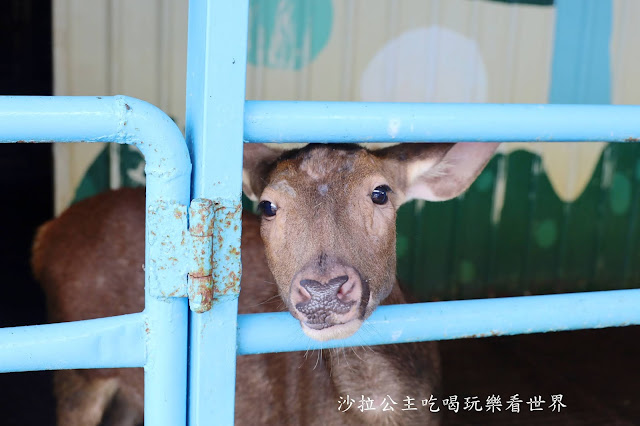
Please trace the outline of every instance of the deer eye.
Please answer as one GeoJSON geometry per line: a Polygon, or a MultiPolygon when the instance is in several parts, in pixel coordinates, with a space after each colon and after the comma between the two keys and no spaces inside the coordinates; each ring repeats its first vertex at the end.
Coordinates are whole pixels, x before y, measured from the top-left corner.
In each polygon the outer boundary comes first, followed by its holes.
{"type": "Polygon", "coordinates": [[[374,203],[380,205],[387,203],[388,199],[388,192],[392,192],[391,188],[386,185],[380,185],[375,188],[371,194],[371,198],[374,203]]]}
{"type": "Polygon", "coordinates": [[[258,205],[258,212],[264,216],[268,217],[272,217],[276,215],[277,210],[277,206],[273,203],[269,201],[265,200],[261,201],[258,205]]]}

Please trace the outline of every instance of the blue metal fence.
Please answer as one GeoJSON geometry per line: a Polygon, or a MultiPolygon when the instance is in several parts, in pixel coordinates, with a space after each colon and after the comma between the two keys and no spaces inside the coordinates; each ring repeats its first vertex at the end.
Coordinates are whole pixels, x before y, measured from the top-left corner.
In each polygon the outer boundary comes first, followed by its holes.
{"type": "Polygon", "coordinates": [[[152,105],[132,98],[118,97],[0,97],[0,142],[116,142],[136,145],[146,157],[147,191],[146,204],[147,208],[145,270],[145,309],[143,313],[74,323],[0,329],[0,371],[16,371],[75,368],[124,367],[145,367],[145,405],[154,409],[145,412],[145,421],[152,425],[175,425],[183,423],[186,417],[187,375],[187,299],[164,297],[168,289],[186,283],[186,275],[178,273],[162,273],[164,265],[159,263],[164,258],[163,239],[179,241],[182,230],[176,222],[157,223],[167,215],[160,214],[172,206],[186,205],[189,199],[190,160],[181,132],[169,117],[152,105]],[[159,226],[162,230],[162,239],[151,235],[149,230],[159,226]]]}
{"type": "Polygon", "coordinates": [[[186,144],[175,124],[156,107],[128,97],[0,97],[0,142],[90,142],[105,141],[136,144],[147,160],[147,218],[145,270],[145,311],[137,314],[72,323],[0,329],[0,372],[70,368],[145,367],[145,423],[152,426],[187,424],[198,425],[229,424],[233,422],[235,363],[236,355],[350,345],[376,344],[640,324],[640,290],[431,303],[380,307],[367,322],[377,333],[362,331],[345,341],[315,343],[302,334],[298,323],[288,313],[237,315],[240,274],[239,254],[226,261],[221,253],[238,252],[240,209],[242,143],[266,142],[455,141],[582,141],[637,142],[640,138],[640,106],[496,105],[453,105],[281,102],[244,102],[248,1],[196,0],[190,2],[188,63],[186,144]],[[163,247],[179,240],[187,220],[174,211],[186,212],[189,196],[213,200],[214,234],[225,242],[213,246],[212,281],[217,297],[210,312],[188,314],[187,300],[190,284],[186,259],[172,266],[163,247]],[[225,226],[219,217],[232,217],[232,226],[225,226]]]}

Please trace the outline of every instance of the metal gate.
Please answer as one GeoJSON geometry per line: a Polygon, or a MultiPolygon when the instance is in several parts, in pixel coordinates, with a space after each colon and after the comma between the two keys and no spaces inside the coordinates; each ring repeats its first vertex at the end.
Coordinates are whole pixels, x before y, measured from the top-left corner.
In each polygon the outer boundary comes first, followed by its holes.
{"type": "Polygon", "coordinates": [[[637,142],[640,138],[640,106],[344,103],[245,101],[245,80],[248,1],[192,0],[189,6],[189,27],[186,142],[171,118],[147,103],[129,97],[0,97],[0,142],[113,142],[134,144],[145,154],[147,181],[145,279],[145,309],[142,313],[70,323],[0,329],[0,368],[1,372],[75,368],[145,367],[145,423],[152,426],[187,424],[197,425],[232,424],[234,415],[235,361],[237,355],[357,345],[410,342],[640,324],[640,289],[588,293],[428,303],[379,307],[367,322],[377,331],[338,341],[316,342],[304,336],[297,321],[287,313],[236,315],[241,270],[239,252],[240,234],[242,143],[291,142],[338,142],[577,141],[637,142]],[[191,235],[190,241],[212,251],[212,263],[192,265],[179,241],[188,233],[187,222],[205,221],[207,232],[191,235]],[[189,274],[190,268],[203,266],[207,274],[189,274]],[[190,198],[197,199],[187,209],[190,198]]]}

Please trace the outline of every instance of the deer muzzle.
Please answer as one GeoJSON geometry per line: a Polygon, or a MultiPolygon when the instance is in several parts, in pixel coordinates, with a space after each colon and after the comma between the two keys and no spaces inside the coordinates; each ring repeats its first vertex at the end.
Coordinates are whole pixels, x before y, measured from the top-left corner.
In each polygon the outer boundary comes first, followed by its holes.
{"type": "Polygon", "coordinates": [[[369,286],[361,277],[360,273],[354,268],[334,259],[329,259],[325,256],[320,256],[319,260],[312,262],[295,275],[291,288],[290,299],[293,315],[301,321],[303,331],[310,337],[317,340],[327,340],[348,337],[358,330],[364,319],[364,314],[370,298],[369,286]]]}

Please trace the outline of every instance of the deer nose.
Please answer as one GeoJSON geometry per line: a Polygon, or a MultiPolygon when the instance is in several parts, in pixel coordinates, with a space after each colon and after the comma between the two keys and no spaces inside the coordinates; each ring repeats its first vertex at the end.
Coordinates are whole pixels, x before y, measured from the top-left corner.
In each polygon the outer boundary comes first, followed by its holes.
{"type": "Polygon", "coordinates": [[[337,324],[341,324],[360,317],[363,292],[363,285],[358,273],[353,268],[346,273],[327,279],[321,276],[303,278],[294,280],[291,291],[291,301],[295,309],[299,313],[298,317],[310,328],[321,329],[337,324]]]}
{"type": "Polygon", "coordinates": [[[300,280],[300,284],[303,289],[307,291],[307,294],[310,300],[322,301],[330,301],[336,298],[340,300],[344,300],[346,294],[352,291],[354,287],[353,281],[349,282],[349,275],[342,275],[329,280],[329,281],[324,284],[316,280],[306,279],[300,280]],[[344,286],[347,283],[351,285],[344,286]]]}

